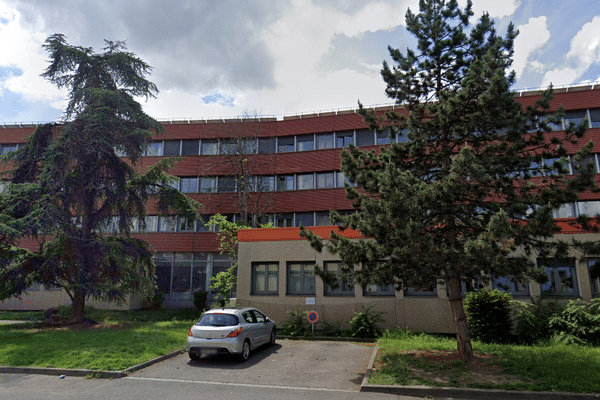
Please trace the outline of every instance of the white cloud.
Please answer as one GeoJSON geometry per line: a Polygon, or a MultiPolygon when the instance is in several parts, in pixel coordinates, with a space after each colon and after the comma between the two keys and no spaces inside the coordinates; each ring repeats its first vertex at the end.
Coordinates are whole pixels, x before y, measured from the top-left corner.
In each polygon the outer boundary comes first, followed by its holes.
{"type": "Polygon", "coordinates": [[[575,82],[580,75],[580,74],[577,70],[570,68],[565,68],[561,69],[557,69],[546,72],[543,79],[541,86],[546,87],[551,84],[555,86],[567,85],[575,82]]]}
{"type": "Polygon", "coordinates": [[[545,86],[552,82],[555,85],[562,85],[571,84],[577,81],[586,71],[591,65],[600,61],[600,16],[595,16],[593,20],[583,25],[580,31],[572,38],[570,49],[565,56],[565,65],[553,70],[546,72],[541,86],[545,86]]]}
{"type": "Polygon", "coordinates": [[[353,15],[341,15],[336,27],[336,31],[350,37],[354,37],[366,32],[373,32],[382,30],[387,31],[395,30],[399,26],[405,26],[405,15],[408,8],[415,13],[419,9],[417,0],[411,0],[407,2],[399,2],[387,3],[383,2],[371,3],[366,4],[365,7],[353,15]]]}
{"type": "Polygon", "coordinates": [[[16,69],[21,73],[9,77],[0,83],[0,90],[8,90],[14,93],[22,95],[30,99],[42,99],[54,102],[62,98],[64,94],[46,81],[40,75],[46,67],[45,55],[41,46],[45,38],[45,34],[35,32],[41,32],[42,22],[38,21],[39,25],[32,31],[24,30],[20,25],[20,13],[0,1],[0,18],[4,21],[0,25],[0,67],[16,69]]]}
{"type": "MultiPolygon", "coordinates": [[[[492,18],[501,18],[512,15],[521,4],[521,0],[473,0],[473,4],[472,8],[475,18],[479,18],[486,10],[492,18]]],[[[467,2],[466,0],[459,0],[459,4],[461,7],[465,7],[467,2]]]]}
{"type": "MultiPolygon", "coordinates": [[[[543,15],[542,17],[532,18],[529,19],[527,24],[518,26],[519,34],[515,40],[514,47],[513,67],[517,75],[517,79],[521,77],[526,67],[527,67],[530,56],[533,52],[543,46],[550,38],[550,32],[547,27],[547,18],[543,15]]],[[[534,62],[535,67],[539,67],[542,65],[538,62],[534,62]]]]}

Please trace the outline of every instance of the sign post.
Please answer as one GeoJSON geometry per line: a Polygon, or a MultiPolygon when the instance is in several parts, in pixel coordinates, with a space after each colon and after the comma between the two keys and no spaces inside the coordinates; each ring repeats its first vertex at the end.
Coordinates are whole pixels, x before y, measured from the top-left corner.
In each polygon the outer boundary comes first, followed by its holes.
{"type": "Polygon", "coordinates": [[[314,337],[314,327],[315,323],[319,320],[319,316],[317,312],[313,310],[307,313],[307,319],[310,324],[311,322],[312,329],[312,333],[314,337]]]}

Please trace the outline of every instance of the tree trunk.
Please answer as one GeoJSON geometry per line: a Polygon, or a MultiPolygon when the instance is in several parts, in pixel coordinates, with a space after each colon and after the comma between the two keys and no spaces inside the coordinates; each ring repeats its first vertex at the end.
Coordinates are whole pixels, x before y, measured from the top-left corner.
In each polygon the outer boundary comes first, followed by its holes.
{"type": "Polygon", "coordinates": [[[75,323],[84,322],[84,314],[85,300],[86,296],[85,291],[80,289],[76,289],[72,297],[72,303],[71,322],[75,323]]]}
{"type": "Polygon", "coordinates": [[[457,277],[453,277],[447,280],[448,288],[448,295],[456,331],[457,343],[457,347],[459,355],[465,358],[469,359],[473,358],[473,351],[466,316],[463,305],[461,291],[460,279],[457,277]]]}

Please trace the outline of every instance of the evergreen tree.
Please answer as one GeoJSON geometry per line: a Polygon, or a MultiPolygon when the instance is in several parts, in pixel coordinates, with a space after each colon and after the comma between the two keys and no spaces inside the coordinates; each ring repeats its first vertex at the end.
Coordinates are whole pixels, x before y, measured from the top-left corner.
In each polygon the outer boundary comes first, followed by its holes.
{"type": "MultiPolygon", "coordinates": [[[[456,329],[458,351],[462,356],[472,357],[472,348],[461,296],[461,281],[471,279],[487,280],[501,276],[509,276],[521,281],[545,277],[532,260],[536,257],[565,257],[568,243],[552,240],[558,230],[552,212],[564,203],[576,201],[579,192],[594,187],[594,169],[582,161],[578,167],[578,175],[566,176],[566,141],[575,142],[585,134],[585,123],[552,135],[550,125],[561,117],[562,109],[546,117],[552,97],[551,87],[534,106],[523,109],[510,90],[516,75],[509,71],[516,33],[511,23],[504,38],[498,36],[488,14],[484,13],[475,26],[470,26],[471,2],[462,11],[455,0],[420,0],[420,13],[406,12],[406,27],[418,40],[418,51],[408,50],[404,53],[389,47],[394,66],[384,63],[382,73],[388,96],[403,106],[405,112],[389,111],[383,115],[361,108],[361,113],[374,129],[400,135],[399,141],[377,151],[363,151],[352,145],[342,153],[342,171],[356,187],[346,186],[346,192],[358,212],[347,216],[332,215],[332,221],[361,232],[370,240],[351,241],[333,233],[327,249],[340,256],[346,273],[352,273],[356,283],[392,283],[399,289],[445,283],[456,329]],[[362,268],[354,270],[355,264],[362,264],[362,268]]],[[[320,250],[324,244],[320,238],[305,231],[314,247],[320,250]]],[[[589,152],[593,143],[587,143],[575,158],[581,162],[589,152]]],[[[334,278],[317,268],[317,272],[329,284],[334,278]]]]}
{"type": "Polygon", "coordinates": [[[147,201],[153,196],[159,213],[178,212],[191,219],[196,217],[198,204],[183,195],[172,187],[175,178],[166,173],[174,165],[172,160],[165,159],[151,166],[141,166],[141,160],[154,134],[163,130],[159,123],[144,113],[141,106],[133,97],[154,97],[158,92],[156,86],[145,78],[152,68],[127,50],[124,43],[107,41],[102,53],[97,54],[92,49],[70,45],[62,34],[54,34],[45,41],[44,47],[50,55],[50,64],[42,76],[58,86],[70,90],[63,124],[40,125],[22,148],[6,157],[13,169],[9,172],[10,184],[6,193],[0,196],[1,221],[0,299],[19,296],[31,285],[36,283],[63,288],[72,299],[72,320],[83,320],[85,301],[89,296],[106,301],[124,301],[128,294],[151,295],[156,285],[151,247],[145,242],[130,236],[131,228],[138,223],[144,225],[147,201]],[[28,250],[15,246],[25,238],[33,238],[40,248],[28,250]]]}

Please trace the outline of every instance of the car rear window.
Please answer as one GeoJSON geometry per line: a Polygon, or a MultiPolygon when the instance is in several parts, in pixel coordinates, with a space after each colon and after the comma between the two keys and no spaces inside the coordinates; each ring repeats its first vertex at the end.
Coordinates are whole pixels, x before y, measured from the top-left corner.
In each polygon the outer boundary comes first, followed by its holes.
{"type": "Polygon", "coordinates": [[[205,326],[233,326],[238,325],[239,322],[237,316],[232,314],[216,313],[210,313],[208,314],[204,314],[200,320],[196,325],[205,326]]]}

